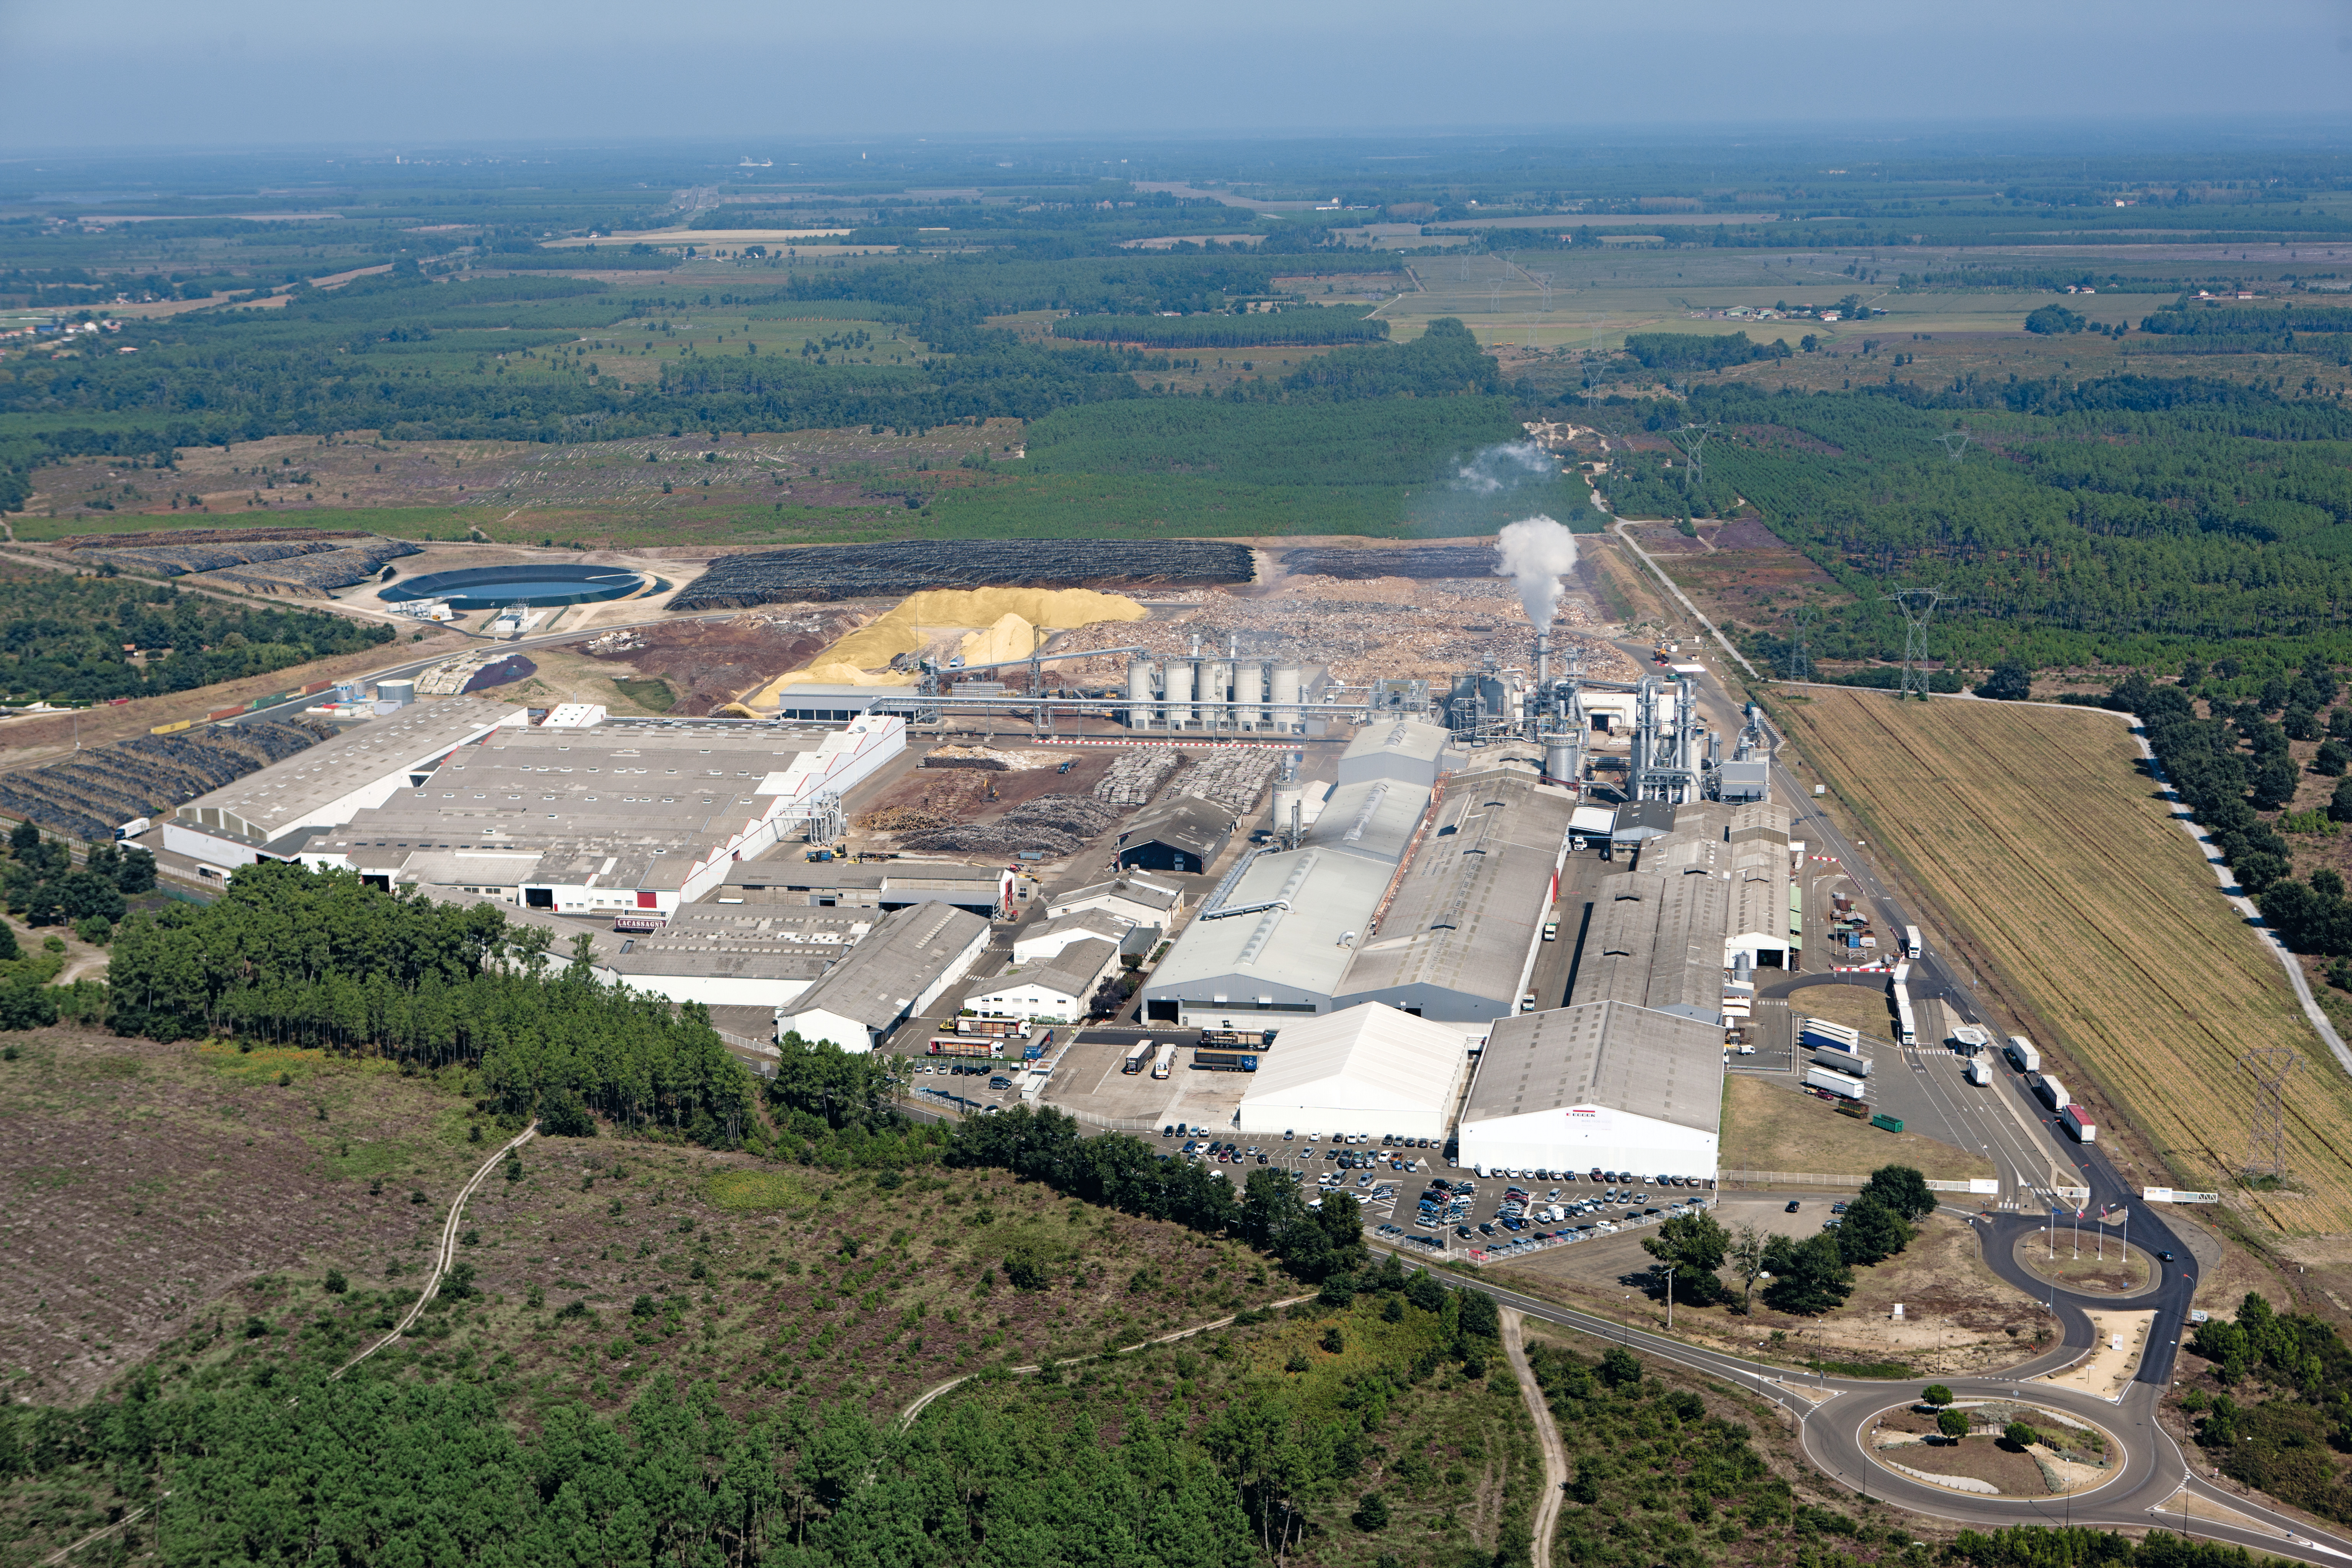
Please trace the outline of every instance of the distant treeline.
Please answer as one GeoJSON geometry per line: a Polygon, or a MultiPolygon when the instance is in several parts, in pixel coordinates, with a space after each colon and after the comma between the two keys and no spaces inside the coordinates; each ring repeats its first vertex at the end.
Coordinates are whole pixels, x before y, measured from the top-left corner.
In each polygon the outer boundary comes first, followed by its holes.
{"type": "Polygon", "coordinates": [[[2298,353],[2352,365],[2352,308],[2294,301],[2216,304],[2186,300],[2142,319],[2141,331],[2167,338],[2163,352],[2194,353],[2298,353]]]}
{"type": "Polygon", "coordinates": [[[1387,339],[1390,328],[1385,321],[1366,320],[1364,307],[1309,307],[1265,314],[1205,314],[1178,317],[1093,315],[1066,318],[1054,323],[1054,336],[1081,341],[1133,342],[1154,348],[1234,349],[1275,345],[1313,346],[1374,342],[1387,339]]]}
{"type": "Polygon", "coordinates": [[[1744,331],[1727,335],[1719,334],[1661,332],[1628,334],[1623,346],[1646,369],[1713,371],[1762,360],[1790,358],[1792,353],[1785,342],[1776,340],[1763,344],[1751,342],[1744,331]]]}
{"type": "Polygon", "coordinates": [[[1956,269],[1899,274],[1896,287],[1903,291],[1989,291],[2091,289],[2103,293],[2178,294],[2185,280],[2176,274],[2155,278],[2132,277],[2113,272],[2103,276],[2079,269],[1963,266],[1956,269]]]}

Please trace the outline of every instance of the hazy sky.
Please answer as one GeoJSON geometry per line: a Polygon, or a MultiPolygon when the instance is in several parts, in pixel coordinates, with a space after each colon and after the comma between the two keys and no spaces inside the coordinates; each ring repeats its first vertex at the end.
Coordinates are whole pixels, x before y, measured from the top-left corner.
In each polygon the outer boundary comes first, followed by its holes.
{"type": "Polygon", "coordinates": [[[2167,122],[2251,115],[2341,115],[2352,107],[2352,0],[1976,0],[1940,5],[1832,0],[1468,5],[1382,0],[1107,5],[1096,0],[891,0],[887,4],[674,0],[669,5],[584,0],[0,0],[0,156],[47,148],[121,145],[212,147],[258,142],[444,142],[468,139],[761,136],[1388,129],[1498,124],[1575,126],[2102,118],[2167,122]]]}

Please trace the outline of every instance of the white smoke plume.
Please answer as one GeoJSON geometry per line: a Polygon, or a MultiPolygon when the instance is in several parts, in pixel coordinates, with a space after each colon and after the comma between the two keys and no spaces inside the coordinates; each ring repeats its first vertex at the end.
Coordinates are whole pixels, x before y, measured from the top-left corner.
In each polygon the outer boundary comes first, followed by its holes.
{"type": "Polygon", "coordinates": [[[1559,460],[1532,440],[1496,446],[1483,449],[1458,469],[1454,488],[1484,496],[1494,495],[1533,480],[1555,479],[1559,473],[1559,460]]]}
{"type": "Polygon", "coordinates": [[[1578,549],[1574,533],[1549,516],[1538,515],[1506,525],[1497,534],[1497,575],[1513,577],[1528,619],[1539,630],[1549,630],[1563,591],[1559,578],[1575,569],[1578,549]]]}

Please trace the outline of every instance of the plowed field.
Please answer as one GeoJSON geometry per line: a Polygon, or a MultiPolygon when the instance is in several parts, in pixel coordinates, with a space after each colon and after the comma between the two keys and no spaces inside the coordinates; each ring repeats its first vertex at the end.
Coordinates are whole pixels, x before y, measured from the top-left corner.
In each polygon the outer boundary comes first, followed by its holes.
{"type": "Polygon", "coordinates": [[[1870,837],[1895,849],[2043,1022],[2066,1058],[2051,1064],[2078,1098],[2121,1112],[2179,1186],[2224,1192],[2231,1205],[2284,1232],[2308,1234],[2352,1230],[2352,1085],[2303,1017],[2280,967],[2219,891],[2211,873],[2148,779],[2126,726],[2107,714],[1956,700],[1899,705],[1885,694],[1815,692],[1811,702],[1778,707],[1809,756],[1862,816],[1870,837]],[[2244,1164],[2255,1086],[2237,1059],[2253,1048],[2284,1046],[2303,1058],[2285,1088],[2288,1193],[2245,1191],[2231,1175],[2244,1164]]]}

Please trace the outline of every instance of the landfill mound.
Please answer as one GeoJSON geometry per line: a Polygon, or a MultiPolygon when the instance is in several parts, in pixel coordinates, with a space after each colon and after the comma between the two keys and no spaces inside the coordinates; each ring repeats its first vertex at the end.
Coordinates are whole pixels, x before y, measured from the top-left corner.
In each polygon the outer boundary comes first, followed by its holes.
{"type": "Polygon", "coordinates": [[[818,546],[719,558],[705,574],[677,595],[671,607],[682,611],[745,607],[770,603],[904,595],[929,589],[1000,585],[1063,586],[1192,583],[1247,583],[1255,575],[1252,551],[1242,544],[1203,541],[999,540],[995,541],[900,542],[853,546],[818,546]]]}
{"type": "Polygon", "coordinates": [[[85,543],[74,546],[75,555],[167,577],[214,573],[233,583],[279,592],[289,586],[319,591],[357,584],[374,574],[387,561],[421,552],[419,547],[407,542],[363,535],[291,537],[226,536],[207,532],[196,538],[146,534],[130,536],[143,542],[137,545],[85,543]]]}
{"type": "Polygon", "coordinates": [[[1171,747],[1150,747],[1123,753],[1093,789],[1096,798],[1122,809],[1137,807],[1150,802],[1159,789],[1181,764],[1180,754],[1171,747]]]}
{"type": "Polygon", "coordinates": [[[362,530],[326,530],[304,527],[263,527],[242,529],[181,529],[106,534],[71,536],[59,540],[59,544],[69,550],[114,550],[167,546],[245,544],[272,542],[344,541],[367,537],[362,530]]]}
{"type": "Polygon", "coordinates": [[[959,824],[909,833],[901,839],[902,848],[919,851],[1002,858],[1023,853],[1040,853],[1057,859],[1078,852],[1125,814],[1118,808],[1088,795],[1058,795],[1045,796],[1013,806],[1000,817],[985,822],[959,824]]]}
{"type": "Polygon", "coordinates": [[[144,735],[84,752],[75,760],[0,776],[0,809],[52,831],[92,842],[110,841],[116,826],[194,799],[332,736],[334,730],[312,721],[249,721],[240,724],[206,727],[163,735],[144,735]]]}
{"type": "Polygon", "coordinates": [[[1495,574],[1497,556],[1492,544],[1428,546],[1401,549],[1305,547],[1285,551],[1279,558],[1282,567],[1289,574],[1317,575],[1343,580],[1360,580],[1389,576],[1421,580],[1482,578],[1495,574]]]}
{"type": "Polygon", "coordinates": [[[404,541],[375,538],[344,548],[315,551],[281,558],[259,568],[214,570],[205,574],[210,581],[227,581],[273,593],[295,590],[324,595],[331,590],[367,582],[377,575],[388,561],[421,552],[418,547],[404,541]]]}

